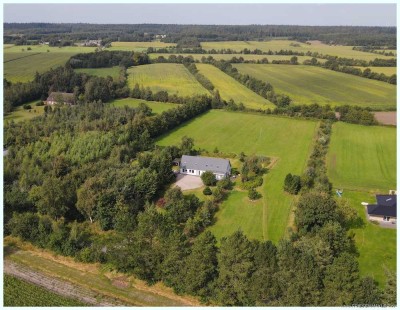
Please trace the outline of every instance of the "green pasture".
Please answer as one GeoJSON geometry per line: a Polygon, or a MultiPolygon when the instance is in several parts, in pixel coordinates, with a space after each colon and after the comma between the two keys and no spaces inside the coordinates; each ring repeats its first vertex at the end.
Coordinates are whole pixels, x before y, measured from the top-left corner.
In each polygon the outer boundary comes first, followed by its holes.
{"type": "Polygon", "coordinates": [[[289,50],[301,52],[316,52],[328,55],[349,58],[359,59],[368,61],[373,60],[376,58],[387,59],[394,58],[387,56],[353,50],[351,46],[328,45],[317,41],[311,41],[310,44],[289,40],[271,40],[269,41],[232,41],[210,42],[202,42],[201,45],[203,49],[207,50],[216,49],[214,50],[223,49],[227,49],[229,48],[238,52],[246,48],[252,50],[259,49],[265,52],[272,51],[289,50]]]}
{"type": "Polygon", "coordinates": [[[351,191],[345,190],[342,198],[337,199],[346,199],[351,207],[357,210],[361,225],[351,229],[351,233],[354,233],[354,237],[359,255],[358,259],[360,271],[363,276],[370,276],[376,280],[383,289],[386,281],[385,268],[396,273],[396,229],[383,228],[376,224],[374,224],[367,220],[365,208],[360,202],[376,203],[375,195],[367,192],[351,191]]]}
{"type": "Polygon", "coordinates": [[[350,105],[354,105],[376,109],[396,108],[396,86],[380,81],[372,80],[352,75],[312,66],[297,65],[247,64],[234,64],[234,67],[238,69],[240,73],[247,74],[261,80],[271,83],[277,92],[286,94],[290,96],[295,104],[310,104],[317,103],[321,105],[330,104],[331,106],[350,105]]]}
{"type": "Polygon", "coordinates": [[[383,191],[385,194],[390,189],[396,189],[396,129],[387,127],[375,126],[363,126],[339,122],[334,124],[327,159],[327,166],[329,179],[336,187],[354,190],[362,190],[378,192],[383,191]]]}
{"type": "Polygon", "coordinates": [[[85,68],[75,69],[76,72],[81,73],[85,73],[89,75],[92,75],[100,77],[105,77],[110,76],[115,80],[117,80],[119,76],[120,72],[120,67],[118,66],[113,66],[115,67],[105,68],[85,68]]]}
{"type": "Polygon", "coordinates": [[[36,72],[43,73],[51,69],[59,66],[63,66],[68,60],[68,59],[74,55],[73,53],[42,53],[38,54],[33,54],[26,57],[20,58],[4,63],[4,78],[12,82],[28,82],[34,79],[36,72]]]}
{"type": "Polygon", "coordinates": [[[120,107],[122,108],[126,106],[131,107],[129,108],[134,108],[138,107],[140,103],[144,103],[152,109],[153,114],[160,114],[165,111],[175,108],[179,106],[178,104],[159,102],[151,101],[147,101],[140,99],[128,98],[124,98],[126,99],[120,99],[110,102],[110,104],[116,107],[120,107]]]}
{"type": "Polygon", "coordinates": [[[170,94],[176,94],[180,96],[192,96],[196,94],[210,94],[182,64],[159,63],[161,64],[154,64],[132,67],[127,70],[129,75],[128,78],[128,84],[131,89],[135,86],[136,83],[141,86],[148,87],[154,92],[161,91],[166,91],[170,94]]]}
{"type": "MultiPolygon", "coordinates": [[[[397,67],[368,67],[372,72],[381,73],[386,74],[384,75],[390,76],[394,74],[397,74],[397,67]]],[[[364,67],[361,67],[355,66],[355,68],[358,68],[363,71],[368,68],[364,67]]]]}
{"type": "MultiPolygon", "coordinates": [[[[160,55],[167,59],[171,55],[180,56],[185,57],[192,56],[194,60],[202,61],[200,60],[204,57],[206,58],[212,56],[216,60],[230,60],[234,57],[238,58],[241,57],[245,60],[249,61],[254,59],[255,61],[260,60],[267,58],[270,63],[274,60],[290,60],[293,55],[265,55],[243,54],[186,54],[184,53],[180,54],[158,53],[149,54],[150,59],[157,59],[160,55]]],[[[299,64],[307,60],[309,60],[313,57],[307,56],[297,56],[299,64]]],[[[324,62],[327,60],[319,59],[320,62],[324,62]]]]}
{"type": "Polygon", "coordinates": [[[237,103],[242,102],[246,108],[261,109],[265,110],[268,108],[274,108],[275,106],[271,102],[255,93],[231,77],[212,65],[208,64],[196,64],[197,67],[200,73],[207,77],[219,92],[222,99],[227,100],[233,99],[237,103]]]}
{"type": "Polygon", "coordinates": [[[284,177],[289,173],[300,174],[304,171],[318,123],[314,121],[298,120],[286,118],[239,113],[216,110],[211,110],[205,114],[182,125],[159,139],[156,144],[165,146],[179,144],[184,135],[194,138],[195,146],[211,151],[216,147],[222,152],[238,154],[243,151],[248,155],[254,154],[277,157],[277,161],[273,168],[265,175],[263,185],[258,189],[263,197],[255,203],[248,200],[246,192],[232,192],[229,197],[222,205],[216,216],[218,220],[211,229],[218,237],[227,236],[234,230],[241,228],[250,238],[269,240],[276,242],[286,234],[289,224],[294,196],[286,194],[283,190],[284,177]]]}
{"type": "Polygon", "coordinates": [[[35,106],[35,104],[39,101],[33,101],[28,103],[26,103],[31,105],[32,109],[30,110],[26,110],[21,106],[16,107],[12,112],[5,115],[3,119],[4,122],[11,121],[18,122],[32,119],[33,118],[41,115],[44,114],[44,106],[35,106]]]}
{"type": "Polygon", "coordinates": [[[88,306],[86,304],[73,299],[64,297],[47,290],[41,287],[9,275],[4,274],[4,306],[11,307],[26,307],[30,306],[39,307],[72,306],[88,306]]]}
{"type": "Polygon", "coordinates": [[[88,47],[79,47],[71,46],[59,48],[60,47],[50,47],[46,45],[32,45],[30,46],[12,46],[3,49],[4,53],[4,78],[12,82],[28,82],[33,80],[36,72],[42,73],[56,67],[64,65],[68,60],[72,56],[79,53],[84,53],[93,52],[96,48],[88,47]],[[28,50],[29,47],[32,50],[28,50]]]}
{"type": "Polygon", "coordinates": [[[113,50],[134,51],[139,52],[146,51],[149,47],[158,48],[164,48],[173,47],[177,45],[174,43],[166,43],[158,41],[153,41],[151,42],[113,42],[111,43],[111,47],[107,48],[107,50],[113,50]]]}

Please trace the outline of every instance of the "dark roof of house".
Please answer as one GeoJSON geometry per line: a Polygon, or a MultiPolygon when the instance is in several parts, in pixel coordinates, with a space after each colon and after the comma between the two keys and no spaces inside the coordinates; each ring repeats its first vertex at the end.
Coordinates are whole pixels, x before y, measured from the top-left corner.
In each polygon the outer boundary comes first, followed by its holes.
{"type": "Polygon", "coordinates": [[[181,168],[185,169],[189,169],[205,171],[211,171],[215,173],[219,173],[224,174],[229,172],[230,162],[226,159],[207,157],[195,156],[191,156],[183,155],[181,161],[181,168]]]}
{"type": "Polygon", "coordinates": [[[75,98],[73,93],[57,92],[52,92],[47,99],[47,101],[56,101],[60,99],[61,97],[65,104],[66,103],[73,103],[75,102],[75,98]]]}
{"type": "Polygon", "coordinates": [[[397,195],[376,195],[377,204],[369,205],[367,207],[367,211],[369,215],[377,215],[382,216],[397,217],[397,195]]]}
{"type": "Polygon", "coordinates": [[[390,206],[374,205],[368,205],[367,208],[368,214],[371,215],[386,216],[393,217],[397,217],[397,208],[395,207],[390,206]]]}
{"type": "Polygon", "coordinates": [[[385,206],[396,207],[397,203],[397,195],[376,195],[377,204],[381,206],[385,206]]]}

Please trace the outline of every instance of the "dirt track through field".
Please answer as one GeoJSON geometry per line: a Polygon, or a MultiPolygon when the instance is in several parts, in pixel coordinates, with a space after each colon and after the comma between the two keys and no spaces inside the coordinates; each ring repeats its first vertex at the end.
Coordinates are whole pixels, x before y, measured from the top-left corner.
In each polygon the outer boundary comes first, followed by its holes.
{"type": "Polygon", "coordinates": [[[13,276],[44,288],[62,296],[75,299],[94,306],[124,306],[124,304],[110,298],[103,296],[100,297],[98,293],[89,290],[70,283],[66,281],[47,276],[24,265],[21,265],[8,260],[4,260],[4,273],[13,276]]]}

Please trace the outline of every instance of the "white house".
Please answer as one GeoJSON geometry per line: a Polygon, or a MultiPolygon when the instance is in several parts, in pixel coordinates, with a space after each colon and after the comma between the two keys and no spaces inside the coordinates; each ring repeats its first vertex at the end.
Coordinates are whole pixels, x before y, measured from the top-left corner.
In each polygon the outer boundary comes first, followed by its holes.
{"type": "Polygon", "coordinates": [[[206,171],[212,171],[218,180],[229,177],[231,173],[231,168],[230,161],[226,159],[208,157],[196,156],[191,156],[183,155],[180,161],[180,173],[189,175],[200,176],[206,171]]]}
{"type": "Polygon", "coordinates": [[[75,100],[74,95],[73,93],[55,92],[52,92],[49,96],[45,102],[47,105],[62,104],[67,104],[71,105],[75,104],[75,100]]]}

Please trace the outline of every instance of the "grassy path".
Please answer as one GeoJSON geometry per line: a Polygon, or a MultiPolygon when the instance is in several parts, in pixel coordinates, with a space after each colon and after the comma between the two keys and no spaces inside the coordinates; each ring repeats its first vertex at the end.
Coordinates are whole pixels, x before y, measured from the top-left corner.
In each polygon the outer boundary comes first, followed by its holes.
{"type": "Polygon", "coordinates": [[[104,298],[104,302],[122,305],[139,306],[195,306],[201,304],[195,299],[190,297],[180,296],[173,293],[172,289],[167,288],[159,283],[151,287],[145,284],[144,282],[124,274],[103,270],[104,267],[98,264],[89,264],[79,263],[68,257],[57,256],[48,251],[39,250],[25,243],[21,244],[13,238],[6,238],[4,252],[6,261],[22,266],[23,270],[28,270],[36,274],[38,279],[48,279],[65,282],[72,286],[81,292],[86,292],[87,297],[95,296],[104,298]],[[14,246],[18,242],[18,247],[14,246]]]}

